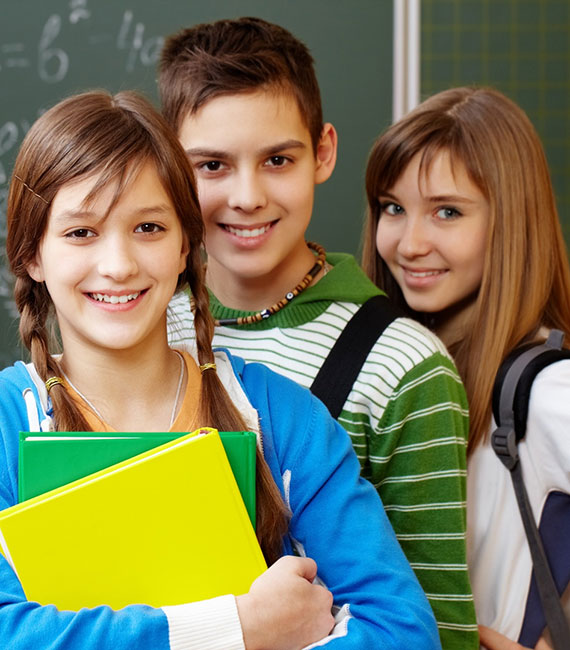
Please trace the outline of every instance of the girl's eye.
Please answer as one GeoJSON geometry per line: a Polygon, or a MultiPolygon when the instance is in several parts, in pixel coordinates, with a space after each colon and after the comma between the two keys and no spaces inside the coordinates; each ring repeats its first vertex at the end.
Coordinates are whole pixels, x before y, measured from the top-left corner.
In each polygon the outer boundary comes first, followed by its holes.
{"type": "Polygon", "coordinates": [[[144,223],[139,225],[135,230],[135,232],[148,233],[153,233],[161,231],[165,229],[155,223],[150,222],[144,223]]]}
{"type": "Polygon", "coordinates": [[[285,165],[288,161],[288,160],[285,156],[279,155],[274,155],[276,156],[272,156],[267,160],[266,165],[273,167],[281,167],[285,165]]]}
{"type": "Polygon", "coordinates": [[[222,162],[215,160],[211,160],[213,161],[208,161],[200,164],[198,168],[211,172],[215,172],[220,170],[222,166],[222,162]]]}
{"type": "Polygon", "coordinates": [[[394,216],[402,214],[405,212],[404,208],[398,204],[393,202],[386,202],[381,204],[381,212],[394,216]]]}
{"type": "Polygon", "coordinates": [[[80,228],[67,233],[65,234],[67,238],[75,239],[79,239],[91,237],[95,236],[94,232],[88,229],[84,228],[80,228]]]}
{"type": "Polygon", "coordinates": [[[455,208],[453,207],[443,207],[437,210],[436,215],[440,218],[445,220],[452,219],[462,214],[455,208]]]}

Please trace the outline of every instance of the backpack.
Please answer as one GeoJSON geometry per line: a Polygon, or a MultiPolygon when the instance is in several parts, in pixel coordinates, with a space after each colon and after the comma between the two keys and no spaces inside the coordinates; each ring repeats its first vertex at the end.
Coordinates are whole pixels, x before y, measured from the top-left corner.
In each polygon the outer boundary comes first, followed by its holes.
{"type": "Polygon", "coordinates": [[[517,447],[519,441],[525,436],[530,394],[533,380],[540,371],[552,363],[565,359],[570,359],[570,350],[562,349],[564,334],[558,330],[552,330],[546,342],[542,344],[527,344],[516,349],[507,357],[498,370],[493,389],[493,413],[497,426],[491,437],[492,447],[501,461],[510,472],[533,563],[533,574],[519,641],[523,646],[534,647],[547,624],[555,650],[570,650],[570,630],[559,598],[570,580],[570,495],[554,492],[549,494],[541,517],[540,532],[534,520],[523,478],[517,447]]]}
{"type": "Polygon", "coordinates": [[[326,405],[333,418],[337,419],[365,360],[376,342],[388,325],[397,318],[404,316],[403,312],[391,302],[387,296],[379,294],[372,297],[362,304],[345,326],[318,372],[310,388],[311,392],[326,405]]]}

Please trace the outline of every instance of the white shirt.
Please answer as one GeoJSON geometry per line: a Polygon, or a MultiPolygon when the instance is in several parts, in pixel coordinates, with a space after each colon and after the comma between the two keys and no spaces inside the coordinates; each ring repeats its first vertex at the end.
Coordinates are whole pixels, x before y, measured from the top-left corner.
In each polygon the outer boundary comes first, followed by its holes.
{"type": "MultiPolygon", "coordinates": [[[[469,459],[467,512],[468,526],[467,554],[478,622],[494,629],[514,640],[519,638],[530,584],[532,562],[510,474],[492,450],[490,439],[479,446],[469,459]]],[[[526,436],[518,446],[524,481],[535,519],[538,523],[548,495],[554,491],[570,494],[570,359],[547,366],[534,380],[530,397],[526,436]]],[[[570,598],[565,598],[566,612],[570,613],[570,598]]],[[[492,431],[497,427],[492,421],[492,431]]],[[[567,550],[570,554],[570,539],[567,550]]]]}

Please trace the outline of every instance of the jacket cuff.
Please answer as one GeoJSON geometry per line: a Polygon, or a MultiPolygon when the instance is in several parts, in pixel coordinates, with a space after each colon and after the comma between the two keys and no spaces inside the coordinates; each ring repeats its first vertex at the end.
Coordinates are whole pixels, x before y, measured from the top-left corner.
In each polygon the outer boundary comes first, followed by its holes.
{"type": "Polygon", "coordinates": [[[175,606],[166,606],[162,608],[168,620],[169,630],[169,640],[171,650],[245,650],[242,632],[234,595],[226,595],[213,599],[175,606]]]}

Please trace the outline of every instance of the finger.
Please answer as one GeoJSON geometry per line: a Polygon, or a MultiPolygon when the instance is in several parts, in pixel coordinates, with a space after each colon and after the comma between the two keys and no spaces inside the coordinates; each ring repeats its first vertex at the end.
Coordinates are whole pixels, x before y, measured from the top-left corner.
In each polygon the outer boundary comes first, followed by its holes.
{"type": "Polygon", "coordinates": [[[313,559],[309,558],[293,558],[296,563],[295,569],[298,575],[306,579],[311,582],[313,581],[317,574],[317,564],[313,559]]]}

